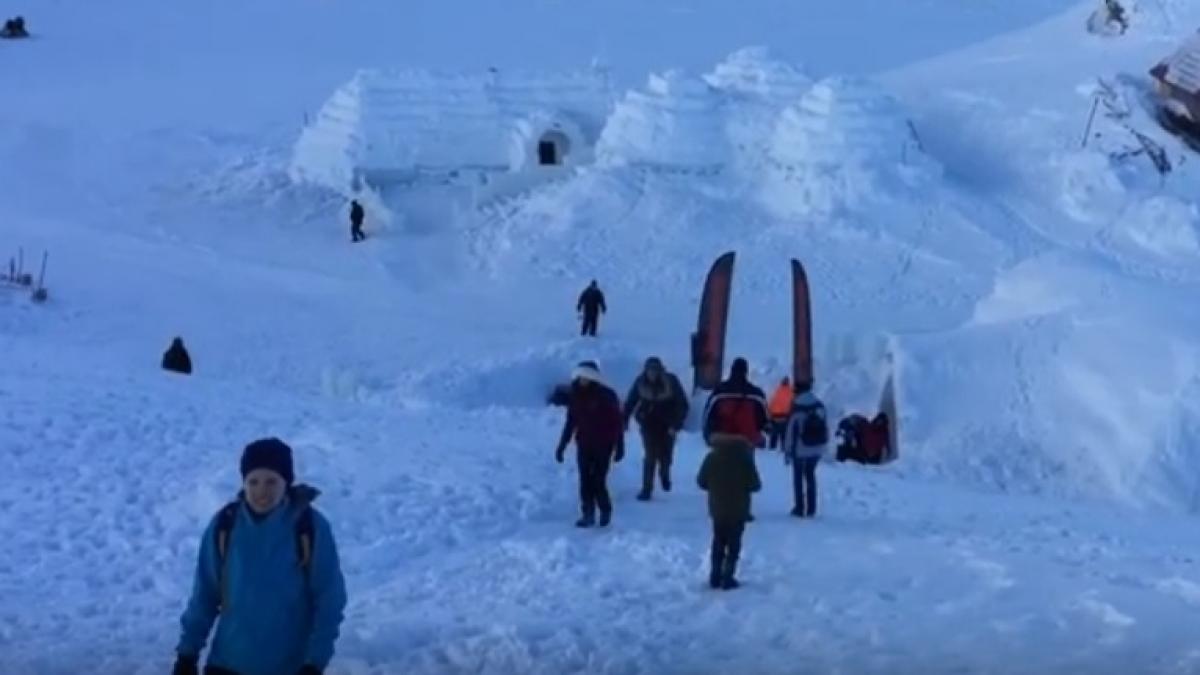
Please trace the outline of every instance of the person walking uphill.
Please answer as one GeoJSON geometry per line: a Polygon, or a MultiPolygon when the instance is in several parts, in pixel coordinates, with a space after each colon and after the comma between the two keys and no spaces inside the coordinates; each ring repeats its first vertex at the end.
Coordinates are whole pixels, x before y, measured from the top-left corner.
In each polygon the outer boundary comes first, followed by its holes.
{"type": "Polygon", "coordinates": [[[704,414],[703,431],[705,442],[709,443],[709,437],[716,432],[741,435],[754,447],[764,447],[766,443],[764,435],[769,419],[765,394],[748,379],[748,362],[739,356],[732,362],[729,378],[718,384],[707,401],[704,414]]]}
{"type": "Polygon", "coordinates": [[[595,337],[597,331],[599,314],[607,312],[604,294],[599,288],[597,280],[592,280],[588,287],[582,292],[577,303],[577,312],[582,312],[582,322],[581,335],[595,337]]]}
{"type": "Polygon", "coordinates": [[[346,592],[334,538],[328,521],[311,504],[320,491],[305,485],[295,485],[291,448],[277,438],[256,440],[245,447],[241,460],[242,492],[215,515],[203,535],[190,598],[180,620],[182,630],[173,675],[198,675],[200,656],[215,621],[216,628],[204,673],[208,675],[320,675],[332,658],[346,603],[346,592]]]}
{"type": "Polygon", "coordinates": [[[769,448],[774,449],[779,446],[785,430],[787,421],[792,409],[794,394],[789,377],[784,377],[772,395],[768,405],[768,411],[770,419],[770,433],[769,448]]]}
{"type": "Polygon", "coordinates": [[[821,458],[826,453],[829,434],[825,405],[811,392],[811,384],[804,383],[798,388],[791,414],[786,424],[783,446],[785,463],[791,464],[793,471],[794,505],[790,515],[802,518],[815,516],[817,503],[817,485],[815,472],[821,458]]]}
{"type": "Polygon", "coordinates": [[[761,490],[761,481],[753,460],[753,446],[741,435],[717,432],[710,437],[710,451],[704,459],[697,477],[697,485],[708,493],[708,508],[713,528],[711,555],[710,586],[727,590],[736,588],[740,585],[735,576],[746,522],[750,519],[751,493],[761,490]]]}
{"type": "Polygon", "coordinates": [[[361,205],[357,200],[352,200],[351,203],[350,215],[352,242],[356,242],[366,239],[365,235],[362,230],[362,226],[365,215],[365,211],[361,205]]]}
{"type": "Polygon", "coordinates": [[[566,448],[573,436],[576,444],[580,486],[581,518],[576,522],[576,527],[590,527],[596,524],[595,515],[598,507],[600,514],[599,524],[602,528],[610,523],[613,509],[606,482],[611,462],[620,462],[624,455],[623,426],[619,399],[613,390],[603,383],[596,362],[584,360],[575,370],[567,407],[567,415],[555,456],[557,462],[564,463],[566,448]]]}
{"type": "Polygon", "coordinates": [[[656,468],[664,491],[671,491],[670,469],[673,459],[675,440],[687,417],[689,406],[688,399],[677,376],[667,371],[659,358],[652,356],[645,361],[643,372],[636,378],[627,395],[623,409],[624,423],[626,428],[632,415],[637,420],[640,428],[644,451],[643,476],[642,489],[636,498],[642,501],[648,501],[652,496],[656,468]]]}

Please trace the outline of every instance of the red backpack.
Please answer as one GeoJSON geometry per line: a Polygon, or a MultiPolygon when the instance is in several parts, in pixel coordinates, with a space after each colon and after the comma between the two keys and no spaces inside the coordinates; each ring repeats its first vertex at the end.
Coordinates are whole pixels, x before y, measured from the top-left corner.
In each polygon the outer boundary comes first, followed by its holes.
{"type": "Polygon", "coordinates": [[[715,412],[717,416],[714,429],[719,432],[740,435],[757,447],[765,447],[765,439],[759,426],[757,411],[758,406],[754,399],[744,396],[736,398],[729,398],[718,402],[715,412]]]}

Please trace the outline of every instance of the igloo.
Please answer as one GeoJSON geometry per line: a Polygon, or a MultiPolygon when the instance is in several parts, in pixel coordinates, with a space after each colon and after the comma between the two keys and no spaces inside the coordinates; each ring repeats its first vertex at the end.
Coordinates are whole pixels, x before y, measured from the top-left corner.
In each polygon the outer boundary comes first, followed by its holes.
{"type": "Polygon", "coordinates": [[[731,153],[724,127],[724,98],[716,89],[699,77],[675,69],[664,73],[651,75],[644,90],[630,91],[616,106],[605,126],[597,146],[597,159],[603,165],[630,165],[668,170],[702,172],[719,171],[729,163],[731,153]]]}
{"type": "Polygon", "coordinates": [[[726,130],[740,167],[753,171],[763,164],[779,116],[784,109],[799,102],[812,86],[812,80],[801,67],[775,58],[766,47],[748,47],[733,52],[705,76],[705,80],[726,97],[726,130]]]}
{"type": "Polygon", "coordinates": [[[596,68],[564,73],[504,72],[494,69],[481,74],[457,74],[418,70],[361,70],[330,97],[296,142],[290,173],[294,180],[320,184],[346,194],[366,189],[434,182],[456,182],[475,186],[490,196],[525,188],[593,160],[594,147],[614,101],[606,70],[596,68]]]}

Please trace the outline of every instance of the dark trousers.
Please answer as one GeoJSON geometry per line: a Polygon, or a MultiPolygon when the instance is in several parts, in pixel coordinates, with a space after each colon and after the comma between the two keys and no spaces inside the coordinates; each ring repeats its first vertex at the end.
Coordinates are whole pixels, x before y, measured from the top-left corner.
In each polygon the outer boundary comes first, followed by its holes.
{"type": "Polygon", "coordinates": [[[611,453],[606,451],[587,451],[580,449],[577,454],[580,484],[581,513],[585,517],[594,517],[597,506],[601,513],[611,513],[612,506],[606,482],[611,460],[611,453]]]}
{"type": "Polygon", "coordinates": [[[598,326],[598,313],[585,311],[581,331],[581,335],[588,336],[595,336],[598,326]]]}
{"type": "Polygon", "coordinates": [[[740,520],[732,521],[713,520],[713,537],[711,550],[712,576],[720,579],[729,578],[735,575],[742,544],[742,539],[745,527],[745,522],[740,520]]]}
{"type": "Polygon", "coordinates": [[[774,449],[778,447],[782,444],[783,437],[786,429],[787,419],[772,419],[769,423],[769,448],[774,449]]]}
{"type": "Polygon", "coordinates": [[[652,493],[656,470],[664,487],[670,483],[670,470],[673,459],[675,436],[667,430],[661,431],[649,431],[642,429],[642,436],[644,455],[642,492],[646,494],[652,493]]]}
{"type": "Polygon", "coordinates": [[[207,665],[203,671],[203,675],[238,675],[237,672],[217,666],[207,665]]]}
{"type": "Polygon", "coordinates": [[[794,460],[792,464],[793,473],[794,505],[795,510],[806,516],[815,515],[817,500],[817,486],[815,472],[820,460],[818,456],[817,458],[799,458],[794,460]]]}
{"type": "Polygon", "coordinates": [[[356,242],[365,239],[365,235],[361,229],[362,227],[361,223],[354,223],[351,227],[352,241],[356,242]]]}

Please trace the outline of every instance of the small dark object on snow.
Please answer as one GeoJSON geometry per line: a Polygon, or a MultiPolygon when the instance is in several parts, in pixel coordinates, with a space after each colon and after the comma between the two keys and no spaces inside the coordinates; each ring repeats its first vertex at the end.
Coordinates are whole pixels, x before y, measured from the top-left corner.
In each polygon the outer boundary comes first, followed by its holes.
{"type": "Polygon", "coordinates": [[[5,21],[3,28],[0,32],[0,38],[13,39],[30,37],[25,26],[25,21],[22,16],[18,16],[5,21]]]}
{"type": "Polygon", "coordinates": [[[181,338],[177,337],[172,341],[170,348],[164,353],[162,360],[162,369],[185,374],[192,374],[192,365],[190,357],[183,343],[181,338]]]}

